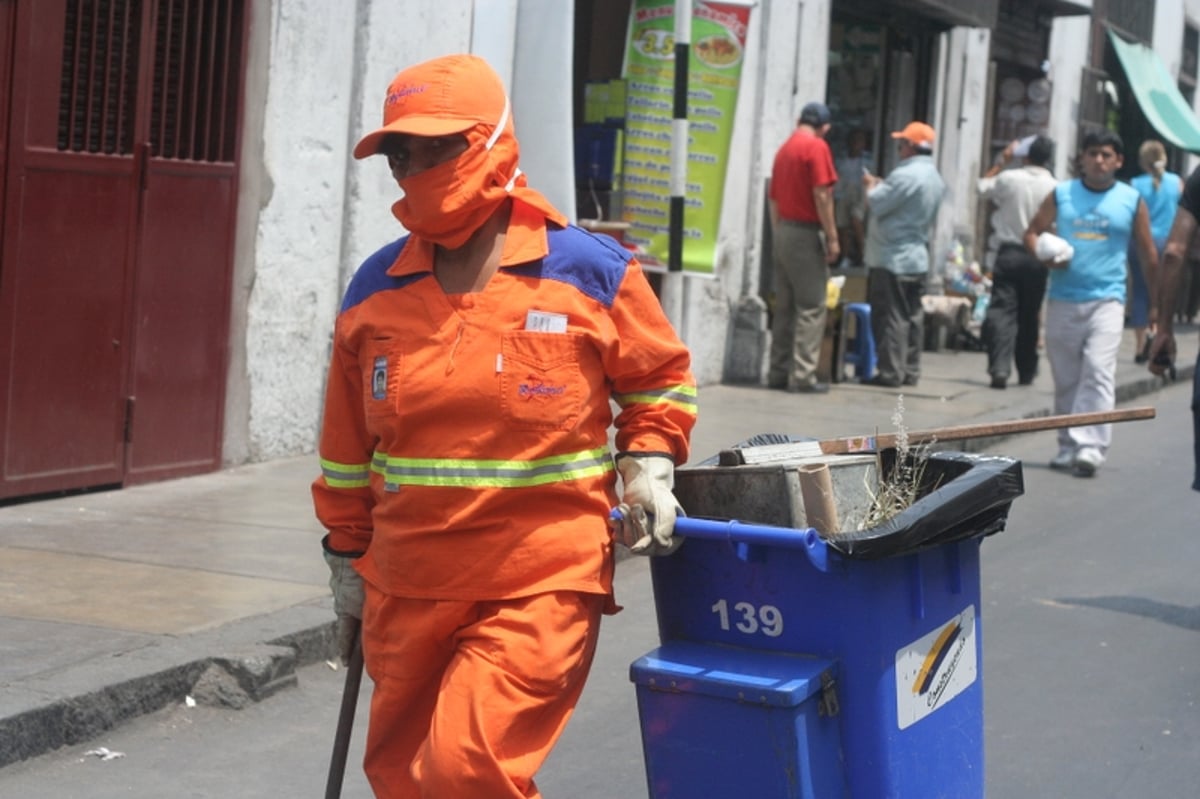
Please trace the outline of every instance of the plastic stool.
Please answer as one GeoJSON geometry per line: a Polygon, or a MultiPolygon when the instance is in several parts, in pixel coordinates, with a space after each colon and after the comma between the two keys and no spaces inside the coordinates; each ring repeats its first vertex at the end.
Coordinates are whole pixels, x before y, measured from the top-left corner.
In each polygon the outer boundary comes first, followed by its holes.
{"type": "Polygon", "coordinates": [[[871,325],[871,312],[870,305],[866,303],[848,303],[843,305],[839,337],[839,362],[836,370],[839,381],[843,378],[845,365],[852,364],[855,368],[855,376],[862,381],[870,380],[875,373],[877,360],[876,351],[871,325]],[[851,339],[848,334],[848,321],[853,319],[854,335],[851,339]]]}

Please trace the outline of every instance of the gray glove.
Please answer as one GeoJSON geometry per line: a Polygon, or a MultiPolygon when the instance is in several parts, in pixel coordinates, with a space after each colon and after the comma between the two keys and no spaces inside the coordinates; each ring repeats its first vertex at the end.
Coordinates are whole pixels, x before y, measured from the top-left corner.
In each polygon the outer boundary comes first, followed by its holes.
{"type": "Polygon", "coordinates": [[[633,454],[623,453],[616,457],[616,466],[622,477],[624,488],[620,510],[620,519],[613,525],[615,539],[636,554],[649,555],[667,555],[673,553],[683,541],[673,536],[675,518],[683,512],[673,494],[674,461],[669,457],[661,454],[633,454]]]}
{"type": "Polygon", "coordinates": [[[327,536],[322,540],[325,560],[331,571],[329,583],[332,592],[337,623],[336,633],[339,656],[343,664],[348,663],[360,625],[364,600],[364,592],[362,579],[351,563],[356,559],[362,556],[362,552],[345,553],[332,549],[327,536]]]}

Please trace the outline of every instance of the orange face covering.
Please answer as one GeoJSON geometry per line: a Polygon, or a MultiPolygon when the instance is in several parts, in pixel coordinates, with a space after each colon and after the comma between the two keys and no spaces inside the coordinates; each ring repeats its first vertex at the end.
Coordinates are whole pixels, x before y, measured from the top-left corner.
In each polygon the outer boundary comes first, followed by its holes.
{"type": "Polygon", "coordinates": [[[466,131],[468,149],[457,158],[398,181],[406,195],[392,206],[393,215],[414,235],[449,249],[458,249],[511,196],[540,210],[559,225],[567,221],[541,194],[527,187],[525,176],[518,167],[519,147],[507,109],[497,125],[478,125],[466,131]]]}
{"type": "Polygon", "coordinates": [[[507,177],[502,168],[509,165],[496,163],[495,150],[480,132],[469,131],[469,148],[459,157],[398,181],[405,194],[392,208],[394,215],[411,233],[451,250],[462,246],[507,197],[511,173],[516,171],[514,157],[507,177]]]}

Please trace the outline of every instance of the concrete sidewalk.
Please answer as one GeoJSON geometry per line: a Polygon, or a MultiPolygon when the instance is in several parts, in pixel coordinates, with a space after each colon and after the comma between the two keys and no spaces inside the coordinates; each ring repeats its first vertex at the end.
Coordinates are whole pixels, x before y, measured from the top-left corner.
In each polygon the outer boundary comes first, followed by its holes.
{"type": "MultiPolygon", "coordinates": [[[[295,682],[295,666],[325,659],[331,650],[332,610],[308,488],[318,469],[314,455],[245,466],[194,478],[0,508],[0,766],[89,739],[129,719],[194,696],[199,701],[234,705],[255,701],[295,682]]],[[[1052,386],[1046,362],[1033,386],[990,390],[983,352],[924,353],[921,385],[900,391],[841,382],[827,395],[793,395],[750,386],[705,386],[700,393],[700,421],[693,437],[693,464],[757,433],[788,433],[819,438],[892,431],[898,393],[903,395],[905,426],[911,430],[1045,415],[1052,411],[1052,386]]],[[[1118,368],[1118,401],[1152,405],[1161,382],[1133,362],[1133,333],[1126,331],[1118,368]]],[[[1181,326],[1177,333],[1181,382],[1190,378],[1198,344],[1194,327],[1181,326]]],[[[1043,432],[1046,460],[1057,451],[1053,432],[1043,432]]],[[[977,450],[993,442],[968,441],[956,448],[977,450]]],[[[1190,437],[1190,419],[1179,419],[1180,437],[1190,437]]],[[[1134,430],[1118,425],[1114,445],[1134,430]]]]}

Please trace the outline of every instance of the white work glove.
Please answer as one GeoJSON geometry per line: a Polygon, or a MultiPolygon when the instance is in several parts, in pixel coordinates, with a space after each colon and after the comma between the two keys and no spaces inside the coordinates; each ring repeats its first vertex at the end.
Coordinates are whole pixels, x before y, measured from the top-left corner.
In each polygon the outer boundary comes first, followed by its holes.
{"type": "Polygon", "coordinates": [[[624,484],[622,501],[618,508],[620,513],[613,526],[614,538],[636,554],[655,556],[672,554],[683,541],[672,534],[677,515],[684,515],[673,493],[674,462],[671,458],[660,454],[636,454],[622,453],[617,456],[616,465],[624,484]]]}
{"type": "Polygon", "coordinates": [[[364,553],[358,552],[349,553],[336,551],[330,547],[328,534],[322,541],[325,560],[331,571],[329,583],[333,596],[335,613],[337,617],[337,629],[336,633],[339,657],[344,665],[349,661],[360,625],[364,601],[364,592],[362,579],[351,563],[364,553]]]}

